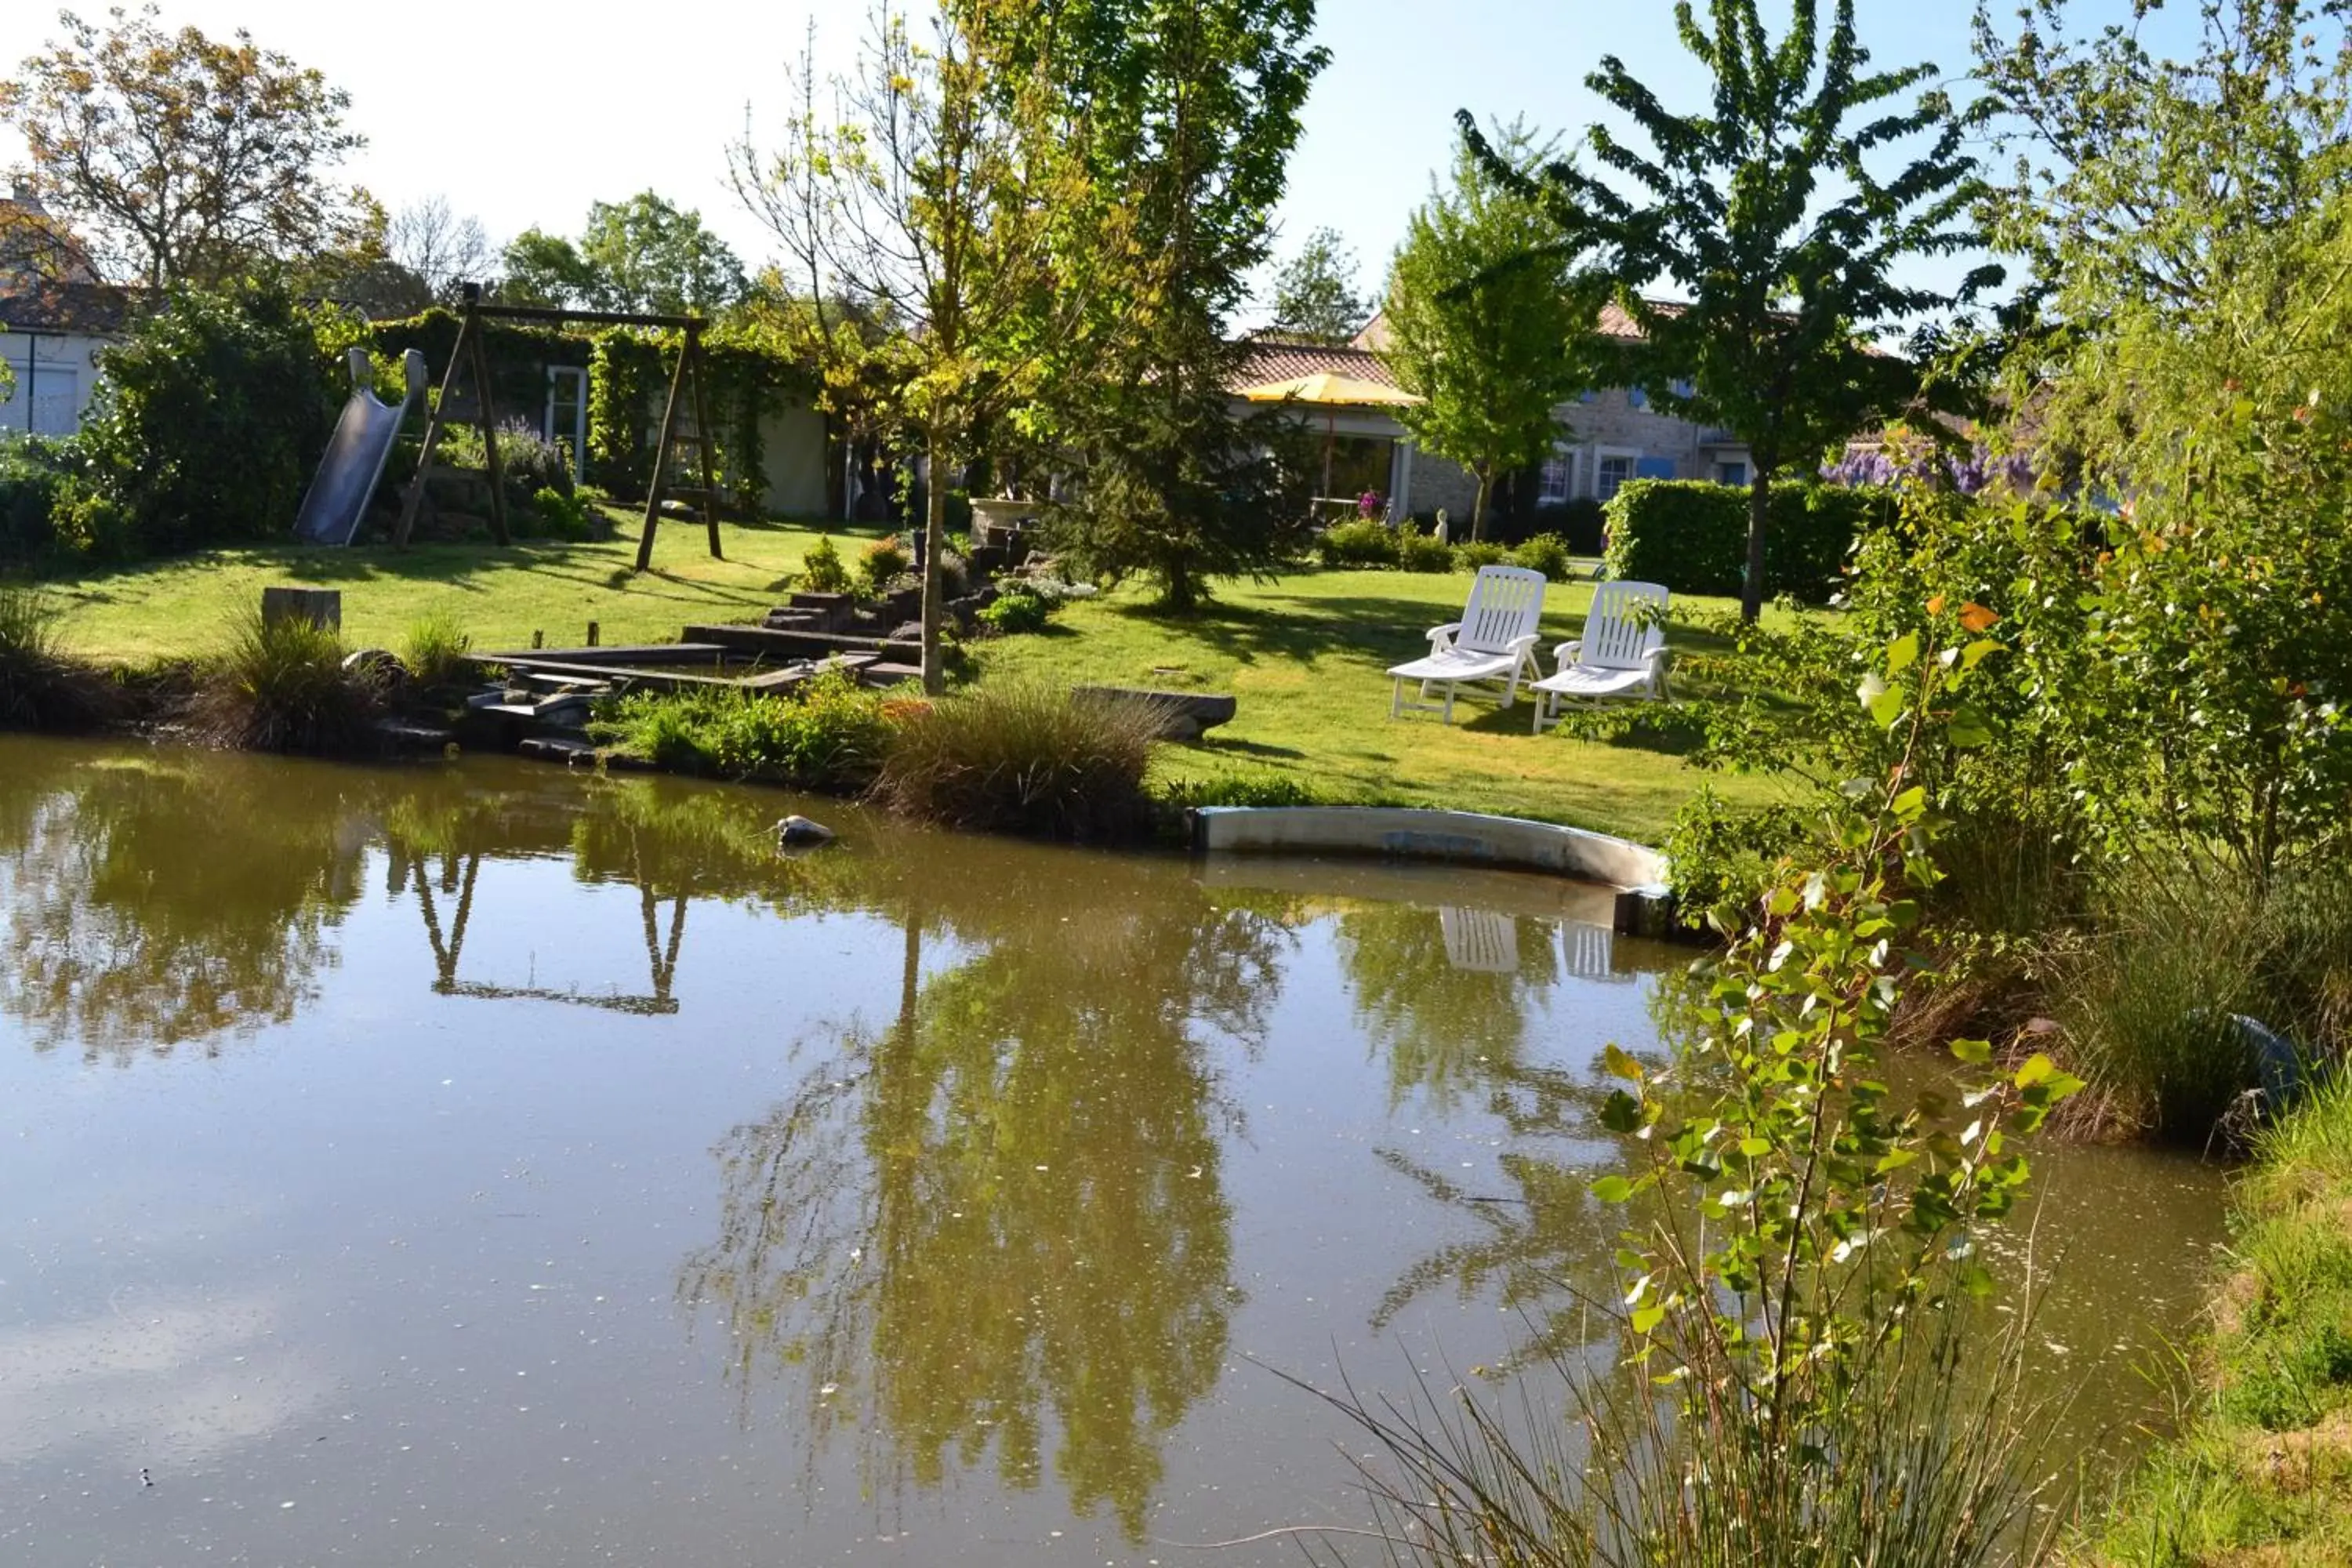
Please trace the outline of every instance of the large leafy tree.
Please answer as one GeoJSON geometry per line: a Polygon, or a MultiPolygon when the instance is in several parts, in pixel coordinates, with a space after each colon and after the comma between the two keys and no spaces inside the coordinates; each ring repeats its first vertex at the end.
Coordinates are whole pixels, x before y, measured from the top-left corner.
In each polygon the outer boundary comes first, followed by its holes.
{"type": "Polygon", "coordinates": [[[1992,243],[2022,259],[2032,277],[2010,369],[2016,392],[2032,395],[2042,459],[2117,490],[2155,479],[2181,454],[2177,431],[2210,413],[2210,389],[2228,381],[2262,397],[2297,398],[2318,385],[2342,396],[2352,313],[2335,307],[2352,182],[2352,42],[2339,5],[2300,0],[2203,0],[2200,31],[2186,58],[2161,58],[2130,28],[2078,26],[2066,0],[2032,0],[2006,30],[1980,5],[1976,23],[1980,79],[2000,112],[1998,147],[2011,162],[1987,201],[1992,243]]]}
{"type": "Polygon", "coordinates": [[[928,457],[922,638],[925,689],[940,691],[941,556],[949,483],[978,457],[984,438],[1034,399],[1049,353],[1074,317],[1078,292],[1058,271],[1054,243],[1058,216],[1087,201],[1084,162],[1073,154],[1050,36],[1041,36],[1026,0],[930,0],[918,22],[895,0],[877,0],[856,63],[833,83],[837,120],[818,111],[812,49],[803,59],[796,106],[782,150],[772,154],[739,145],[731,159],[737,190],[778,239],[810,306],[799,346],[820,367],[826,384],[894,385],[894,422],[928,457]],[[842,299],[866,302],[869,317],[904,327],[878,344],[828,305],[842,299]],[[872,374],[877,355],[887,360],[889,374],[872,374]]]}
{"type": "Polygon", "coordinates": [[[1083,321],[1055,354],[1037,421],[1062,468],[1083,481],[1054,521],[1065,545],[1097,570],[1148,573],[1169,609],[1195,607],[1212,577],[1267,570],[1295,553],[1310,519],[1306,465],[1295,417],[1277,408],[1235,417],[1230,395],[1248,351],[1231,329],[1254,270],[1265,261],[1302,104],[1328,55],[1306,41],[1314,18],[1311,0],[1081,0],[1045,15],[1061,43],[1055,86],[1084,129],[1089,201],[1066,210],[1055,239],[1065,278],[1085,279],[1083,321]]]}
{"type": "Polygon", "coordinates": [[[2032,314],[2010,363],[2014,386],[2032,397],[2033,457],[2119,499],[2117,515],[2087,520],[2085,669],[2047,689],[2077,728],[2070,773],[2086,809],[2120,847],[2159,845],[2167,858],[2258,889],[2296,861],[2340,852],[2352,779],[2352,550],[2342,521],[2352,502],[2346,410],[2352,396],[2352,38],[2340,6],[2294,0],[2209,0],[2185,58],[2160,58],[2126,30],[2074,25],[2067,5],[2043,0],[2007,33],[1979,16],[1980,73],[2000,108],[2012,169],[1992,196],[1995,243],[2029,260],[2035,277],[2032,314]]]}
{"type": "MultiPolygon", "coordinates": [[[[660,314],[710,313],[740,301],[747,289],[743,268],[730,249],[705,226],[698,212],[680,208],[650,190],[616,204],[593,203],[583,235],[575,241],[532,227],[511,240],[503,254],[502,295],[509,300],[660,314]]],[[[462,237],[452,233],[444,243],[457,244],[462,237]]]]}
{"type": "MultiPolygon", "coordinates": [[[[1898,279],[1908,262],[1969,251],[1979,243],[1968,220],[1977,189],[1967,121],[1940,90],[1925,89],[1932,65],[1874,71],[1856,36],[1853,0],[1837,0],[1825,29],[1817,0],[1793,0],[1788,28],[1776,42],[1768,34],[1755,0],[1712,0],[1704,21],[1690,0],[1678,0],[1675,14],[1684,45],[1714,79],[1711,100],[1696,112],[1675,112],[1612,55],[1586,85],[1631,121],[1650,146],[1646,153],[1595,125],[1587,138],[1597,170],[1558,162],[1533,182],[1568,237],[1590,245],[1647,341],[1635,369],[1654,390],[1682,380],[1693,392],[1657,392],[1661,401],[1739,435],[1751,456],[1748,554],[1742,612],[1751,622],[1761,610],[1770,482],[1778,473],[1911,405],[1924,386],[1912,363],[1872,346],[1874,337],[1946,309],[2000,279],[1999,268],[1974,268],[1956,293],[1898,279]],[[1654,302],[1643,291],[1664,282],[1687,297],[1684,303],[1654,302]],[[1888,153],[1899,154],[1891,173],[1874,167],[1888,153]]],[[[1465,112],[1462,124],[1498,179],[1518,178],[1465,112]]]]}
{"type": "Polygon", "coordinates": [[[220,43],[191,26],[166,33],[151,6],[133,15],[116,7],[104,26],[64,12],[64,36],[22,63],[15,79],[0,83],[0,116],[26,140],[33,188],[89,236],[109,268],[157,288],[215,282],[262,258],[304,259],[345,245],[352,195],[329,181],[333,166],[365,140],[343,124],[350,98],[316,71],[259,47],[243,31],[220,43]]]}
{"type": "Polygon", "coordinates": [[[1348,343],[1363,325],[1370,308],[1359,291],[1359,261],[1355,251],[1338,230],[1323,226],[1311,232],[1297,252],[1278,268],[1274,279],[1273,327],[1279,331],[1332,344],[1348,343]]]}
{"type": "Polygon", "coordinates": [[[1488,149],[1524,177],[1506,184],[1465,143],[1457,158],[1450,189],[1433,184],[1430,198],[1409,220],[1406,237],[1391,262],[1383,317],[1389,337],[1381,354],[1402,387],[1424,400],[1398,416],[1423,447],[1466,468],[1477,480],[1470,537],[1483,540],[1488,501],[1497,476],[1541,461],[1559,437],[1557,405],[1605,374],[1591,326],[1604,287],[1580,269],[1525,182],[1554,151],[1517,122],[1496,129],[1488,149]]]}

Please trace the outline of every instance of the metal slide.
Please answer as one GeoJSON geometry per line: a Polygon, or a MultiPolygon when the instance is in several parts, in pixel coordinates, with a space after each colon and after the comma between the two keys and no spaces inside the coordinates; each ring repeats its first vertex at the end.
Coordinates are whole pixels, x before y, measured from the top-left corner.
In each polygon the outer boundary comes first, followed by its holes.
{"type": "Polygon", "coordinates": [[[370,360],[365,349],[354,347],[346,355],[353,388],[303,502],[293,532],[302,542],[348,546],[364,518],[410,405],[424,394],[427,374],[425,356],[414,348],[404,354],[405,394],[399,405],[389,405],[374,396],[370,360]]]}

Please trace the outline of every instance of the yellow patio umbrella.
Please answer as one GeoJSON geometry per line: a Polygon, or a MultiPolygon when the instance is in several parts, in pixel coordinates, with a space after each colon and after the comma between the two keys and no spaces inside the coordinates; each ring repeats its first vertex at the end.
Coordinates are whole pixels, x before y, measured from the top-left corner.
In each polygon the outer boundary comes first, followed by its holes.
{"type": "Polygon", "coordinates": [[[1327,413],[1327,437],[1322,489],[1329,490],[1336,436],[1336,409],[1349,407],[1391,407],[1419,405],[1426,399],[1380,382],[1326,372],[1245,388],[1240,395],[1246,401],[1267,403],[1290,402],[1324,408],[1327,413]]]}
{"type": "Polygon", "coordinates": [[[1295,402],[1326,407],[1418,405],[1426,400],[1382,383],[1326,372],[1245,388],[1241,395],[1245,400],[1255,402],[1295,402]]]}

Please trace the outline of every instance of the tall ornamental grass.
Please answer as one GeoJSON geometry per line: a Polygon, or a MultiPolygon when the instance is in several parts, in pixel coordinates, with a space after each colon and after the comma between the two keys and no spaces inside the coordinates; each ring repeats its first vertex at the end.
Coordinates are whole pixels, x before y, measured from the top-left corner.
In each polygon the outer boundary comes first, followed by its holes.
{"type": "Polygon", "coordinates": [[[193,714],[198,731],[215,743],[256,751],[330,755],[362,754],[381,748],[376,724],[384,710],[384,693],[371,674],[343,668],[346,649],[338,632],[297,616],[266,621],[257,610],[236,623],[228,645],[201,668],[193,714]]]}
{"type": "Polygon", "coordinates": [[[1149,703],[1086,698],[1040,680],[1016,678],[967,689],[910,710],[892,738],[875,794],[886,805],[905,815],[953,826],[1061,839],[1117,840],[1140,835],[1150,825],[1153,809],[1143,786],[1150,753],[1166,717],[1149,703]]]}
{"type": "Polygon", "coordinates": [[[62,612],[51,596],[26,585],[0,582],[0,726],[37,730],[73,730],[93,726],[108,717],[110,688],[97,674],[64,654],[58,631],[62,612]]]}

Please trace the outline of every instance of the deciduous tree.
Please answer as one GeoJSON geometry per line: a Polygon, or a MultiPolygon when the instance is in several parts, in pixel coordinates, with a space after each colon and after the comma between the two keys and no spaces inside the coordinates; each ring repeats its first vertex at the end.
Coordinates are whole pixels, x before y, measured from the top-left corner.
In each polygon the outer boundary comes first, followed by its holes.
{"type": "Polygon", "coordinates": [[[1497,128],[1487,147],[1523,178],[1500,182],[1465,143],[1456,160],[1450,190],[1433,184],[1430,199],[1410,218],[1406,237],[1391,263],[1383,317],[1389,338],[1381,354],[1403,389],[1425,400],[1398,415],[1423,447],[1466,468],[1477,480],[1470,538],[1482,541],[1488,501],[1497,476],[1543,460],[1562,434],[1555,412],[1561,402],[1608,375],[1592,326],[1606,284],[1580,268],[1526,182],[1555,151],[1517,122],[1497,128]]]}
{"type": "Polygon", "coordinates": [[[456,300],[461,283],[484,281],[494,255],[478,218],[456,213],[446,197],[438,195],[404,205],[391,216],[385,236],[389,258],[417,279],[432,298],[446,302],[456,300]]]}
{"type": "Polygon", "coordinates": [[[283,55],[262,48],[243,30],[219,43],[191,26],[166,33],[151,6],[134,14],[116,7],[104,26],[62,13],[64,37],[23,62],[15,79],[0,83],[0,116],[26,139],[34,189],[90,236],[110,268],[158,289],[217,281],[260,258],[301,259],[339,244],[352,195],[330,183],[331,168],[365,140],[344,126],[349,94],[283,55]]]}
{"type": "Polygon", "coordinates": [[[877,0],[856,65],[832,83],[836,102],[830,115],[819,112],[812,48],[803,58],[786,144],[774,154],[740,144],[731,160],[738,191],[780,242],[812,304],[804,343],[828,384],[895,384],[898,423],[928,456],[922,639],[925,689],[940,691],[941,563],[947,489],[953,476],[980,456],[979,440],[1034,398],[1053,343],[1076,315],[1076,292],[1057,276],[1053,245],[1056,215],[1085,201],[1085,167],[1073,154],[1054,75],[1050,35],[1038,32],[1026,0],[933,0],[916,20],[895,0],[877,0]],[[877,345],[826,305],[845,298],[873,302],[878,316],[908,328],[877,345]],[[888,355],[895,374],[879,378],[870,372],[877,354],[888,355]]]}
{"type": "Polygon", "coordinates": [[[1969,251],[1979,240],[1969,221],[1978,164],[1966,149],[1969,124],[1941,90],[1922,89],[1935,73],[1930,64],[1876,71],[1856,36],[1853,0],[1836,0],[1826,29],[1816,0],[1792,0],[1789,26],[1776,42],[1767,33],[1755,0],[1711,0],[1704,23],[1691,0],[1677,0],[1675,15],[1684,46],[1714,79],[1710,101],[1694,112],[1676,112],[1609,55],[1586,85],[1641,132],[1646,153],[1596,124],[1586,138],[1598,170],[1559,162],[1529,183],[1483,139],[1466,110],[1459,118],[1492,174],[1538,194],[1570,242],[1590,243],[1646,341],[1634,366],[1659,402],[1738,433],[1750,451],[1750,527],[1742,615],[1752,622],[1762,605],[1770,481],[1780,471],[1910,405],[1925,384],[1912,363],[1872,346],[1874,337],[1949,307],[2000,281],[1999,268],[1974,268],[1956,294],[1897,278],[1908,262],[1969,251]],[[1688,297],[1684,303],[1657,303],[1643,292],[1664,282],[1688,297]],[[1907,144],[1916,150],[1886,174],[1873,163],[1907,144]],[[1666,391],[1679,378],[1695,391],[1666,391]]]}

